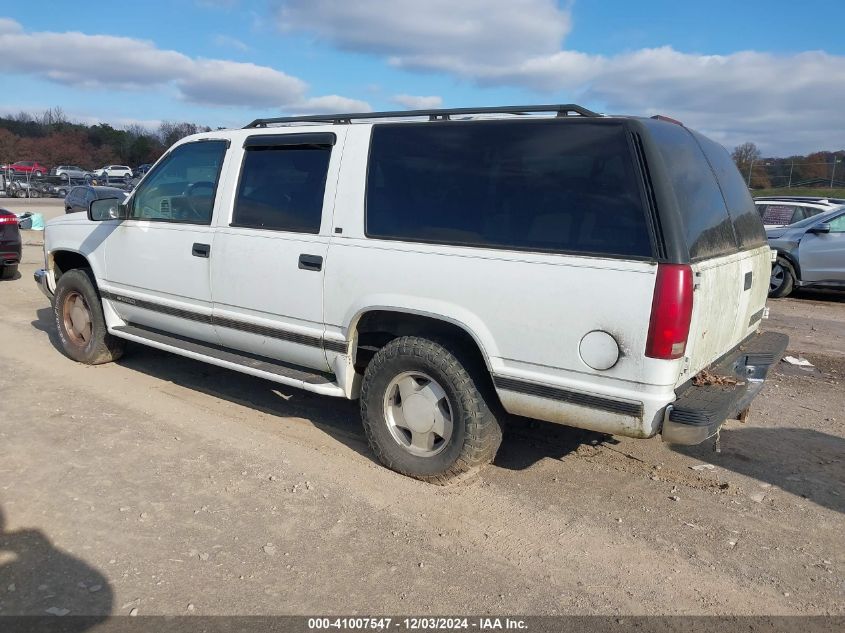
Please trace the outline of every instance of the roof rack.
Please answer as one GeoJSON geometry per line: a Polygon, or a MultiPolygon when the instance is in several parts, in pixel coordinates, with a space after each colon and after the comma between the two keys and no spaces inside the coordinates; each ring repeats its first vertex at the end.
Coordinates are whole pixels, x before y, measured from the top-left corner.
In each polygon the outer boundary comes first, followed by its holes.
{"type": "Polygon", "coordinates": [[[279,124],[309,122],[317,122],[339,124],[349,123],[353,120],[370,119],[423,117],[428,117],[429,121],[448,120],[453,116],[460,115],[487,114],[510,114],[521,115],[544,112],[549,113],[555,113],[557,117],[565,117],[574,114],[584,117],[597,117],[602,115],[575,104],[563,104],[561,105],[539,105],[440,109],[411,110],[317,115],[265,118],[257,119],[248,124],[244,129],[266,127],[271,124],[279,124]]]}

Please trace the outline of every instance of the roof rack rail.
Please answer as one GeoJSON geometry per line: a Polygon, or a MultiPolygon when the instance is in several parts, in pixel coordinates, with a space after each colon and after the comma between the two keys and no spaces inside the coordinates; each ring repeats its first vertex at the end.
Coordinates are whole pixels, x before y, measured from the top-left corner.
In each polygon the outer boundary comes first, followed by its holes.
{"type": "Polygon", "coordinates": [[[520,115],[545,112],[555,113],[558,118],[576,114],[583,117],[597,117],[602,115],[575,104],[563,104],[561,105],[541,105],[435,109],[333,114],[266,118],[257,119],[248,124],[244,129],[267,127],[267,125],[306,122],[342,124],[349,123],[353,120],[370,119],[395,118],[428,117],[430,121],[443,120],[449,120],[452,116],[480,114],[511,114],[520,115]]]}

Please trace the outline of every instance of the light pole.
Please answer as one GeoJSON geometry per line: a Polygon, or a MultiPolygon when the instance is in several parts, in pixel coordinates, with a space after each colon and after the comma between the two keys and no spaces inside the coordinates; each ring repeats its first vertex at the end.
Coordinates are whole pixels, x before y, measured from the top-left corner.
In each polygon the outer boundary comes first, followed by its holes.
{"type": "Polygon", "coordinates": [[[830,188],[832,189],[834,185],[834,179],[836,164],[842,160],[840,159],[835,156],[834,157],[832,167],[831,179],[830,184],[830,188]]]}
{"type": "Polygon", "coordinates": [[[754,158],[752,158],[749,167],[748,175],[747,180],[747,185],[750,190],[750,184],[753,166],[754,162],[754,158]]]}

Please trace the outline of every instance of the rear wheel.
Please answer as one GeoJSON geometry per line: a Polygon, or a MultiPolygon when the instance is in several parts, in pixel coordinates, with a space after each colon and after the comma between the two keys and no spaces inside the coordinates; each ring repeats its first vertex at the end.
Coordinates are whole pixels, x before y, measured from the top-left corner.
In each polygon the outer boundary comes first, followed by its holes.
{"type": "Polygon", "coordinates": [[[491,409],[495,396],[487,383],[484,367],[475,367],[470,357],[432,340],[419,337],[403,337],[394,340],[378,351],[367,367],[362,385],[361,406],[363,425],[371,447],[384,465],[400,473],[433,483],[442,483],[492,461],[501,442],[501,427],[491,409]]]}
{"type": "Polygon", "coordinates": [[[61,275],[57,284],[54,302],[54,314],[58,333],[64,353],[74,360],[87,364],[100,364],[116,360],[122,355],[125,341],[108,334],[100,298],[90,269],[75,269],[61,275]]]}
{"type": "Polygon", "coordinates": [[[0,279],[7,280],[13,279],[15,277],[18,270],[18,264],[7,264],[0,266],[0,279]]]}
{"type": "Polygon", "coordinates": [[[778,258],[772,268],[770,280],[770,285],[769,296],[773,298],[779,298],[784,297],[790,294],[794,288],[795,279],[792,268],[788,262],[782,258],[778,258]]]}

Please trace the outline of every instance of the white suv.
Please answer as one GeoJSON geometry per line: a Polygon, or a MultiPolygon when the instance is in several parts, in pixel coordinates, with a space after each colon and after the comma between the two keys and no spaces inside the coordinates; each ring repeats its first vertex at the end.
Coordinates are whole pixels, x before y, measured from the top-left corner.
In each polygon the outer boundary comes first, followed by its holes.
{"type": "Polygon", "coordinates": [[[46,266],[35,278],[53,302],[61,344],[67,356],[88,364],[117,359],[126,339],[324,395],[360,400],[364,429],[375,452],[386,466],[423,480],[441,482],[492,460],[501,441],[501,423],[511,414],[642,439],[662,432],[664,441],[696,443],[716,434],[724,420],[743,413],[787,344],[782,334],[759,334],[771,269],[770,250],[753,200],[725,149],[677,123],[664,120],[600,116],[577,106],[532,106],[264,119],[242,129],[204,133],[181,140],[158,162],[126,201],[93,201],[87,217],[75,213],[49,222],[45,237],[46,266]],[[703,369],[737,378],[734,385],[696,385],[692,379],[703,369]]]}
{"type": "Polygon", "coordinates": [[[95,171],[95,175],[100,178],[119,179],[129,179],[133,177],[133,173],[130,167],[122,165],[109,165],[96,170],[95,171]]]}

